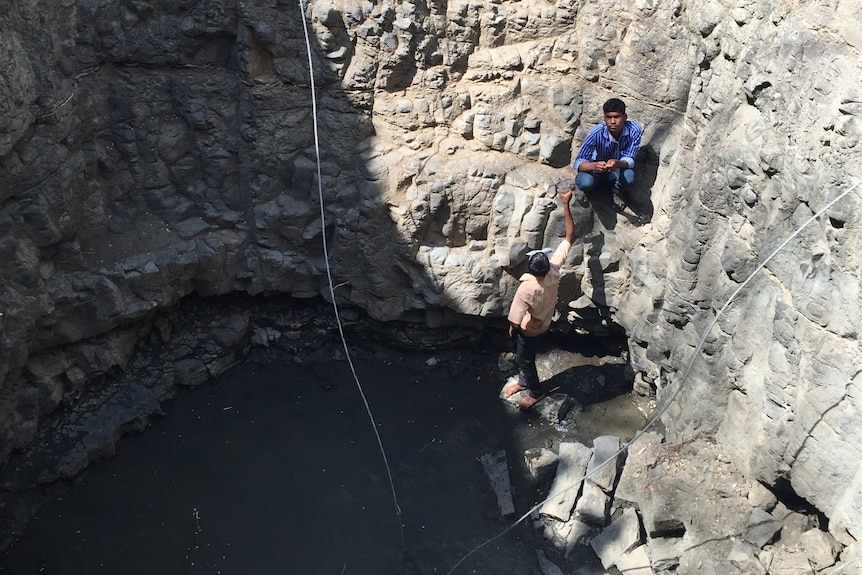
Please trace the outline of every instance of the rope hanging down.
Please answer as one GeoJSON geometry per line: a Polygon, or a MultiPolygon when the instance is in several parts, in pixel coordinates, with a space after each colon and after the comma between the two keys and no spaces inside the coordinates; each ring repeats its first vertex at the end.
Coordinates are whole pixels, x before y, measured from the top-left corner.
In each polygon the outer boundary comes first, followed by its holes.
{"type": "Polygon", "coordinates": [[[359,392],[376,438],[387,474],[394,506],[400,529],[402,544],[402,548],[406,547],[404,528],[401,518],[401,514],[391,470],[379,432],[378,428],[350,355],[338,309],[330,264],[330,258],[326,236],[326,229],[325,208],[322,185],[322,174],[319,147],[319,137],[317,103],[311,45],[306,15],[306,8],[304,0],[299,0],[299,4],[307,52],[311,94],[314,142],[321,224],[321,234],[330,296],[343,349],[355,383],[359,392]]]}

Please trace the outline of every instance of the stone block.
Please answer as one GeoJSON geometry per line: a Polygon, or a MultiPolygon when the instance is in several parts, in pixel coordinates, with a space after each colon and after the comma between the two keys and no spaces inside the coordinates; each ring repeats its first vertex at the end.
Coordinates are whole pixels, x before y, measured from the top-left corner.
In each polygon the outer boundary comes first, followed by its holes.
{"type": "Polygon", "coordinates": [[[674,502],[671,493],[657,490],[649,492],[649,496],[644,498],[641,503],[641,509],[645,530],[650,537],[681,536],[685,531],[685,526],[678,514],[678,507],[674,502]]]}
{"type": "Polygon", "coordinates": [[[770,514],[760,509],[756,508],[752,510],[743,539],[759,548],[762,548],[771,541],[782,528],[782,524],[770,514]]]}
{"type": "Polygon", "coordinates": [[[684,550],[683,538],[679,537],[661,537],[659,538],[648,538],[647,545],[652,567],[658,573],[671,573],[676,572],[677,567],[679,566],[680,558],[684,550]]]}
{"type": "Polygon", "coordinates": [[[642,498],[647,491],[644,481],[648,474],[650,467],[654,465],[661,448],[662,436],[657,433],[650,432],[639,434],[629,448],[627,458],[614,494],[615,500],[621,501],[640,506],[642,498]]]}
{"type": "Polygon", "coordinates": [[[775,508],[777,500],[776,496],[767,488],[759,482],[754,482],[748,494],[748,502],[754,507],[761,508],[768,512],[775,508]]]}
{"type": "MultiPolygon", "coordinates": [[[[808,560],[816,570],[822,570],[835,564],[841,546],[831,535],[818,529],[812,529],[802,533],[799,537],[799,541],[804,553],[808,560]]],[[[862,572],[862,565],[859,565],[859,571],[862,572]]]]}
{"type": "Polygon", "coordinates": [[[758,554],[759,549],[754,546],[739,539],[733,541],[733,546],[727,558],[728,561],[744,573],[754,575],[765,575],[767,572],[766,567],[759,561],[758,554]]]}
{"type": "Polygon", "coordinates": [[[580,490],[580,485],[585,474],[588,463],[592,453],[591,449],[581,444],[572,442],[562,442],[559,447],[559,462],[556,475],[548,496],[546,500],[539,509],[540,514],[555,518],[561,521],[568,521],[580,490]]]}
{"type": "Polygon", "coordinates": [[[582,487],[582,493],[576,504],[575,509],[578,518],[583,521],[593,525],[604,526],[607,522],[610,499],[608,495],[598,486],[589,481],[585,481],[582,487]]]}
{"type": "Polygon", "coordinates": [[[568,559],[576,545],[587,545],[590,539],[595,530],[595,528],[587,524],[576,519],[570,520],[570,529],[567,535],[565,546],[565,555],[568,559]]]}
{"type": "Polygon", "coordinates": [[[640,533],[640,522],[635,509],[629,508],[624,511],[622,515],[618,518],[600,534],[591,540],[590,544],[606,569],[614,566],[623,555],[641,542],[640,533]]]}
{"type": "Polygon", "coordinates": [[[650,559],[648,555],[646,546],[640,545],[622,555],[616,564],[617,569],[622,573],[626,575],[654,575],[654,571],[651,567],[650,559]]]}
{"type": "Polygon", "coordinates": [[[557,469],[558,463],[558,455],[551,450],[546,448],[530,448],[525,453],[525,461],[531,477],[536,482],[542,482],[552,479],[557,469]]]}
{"type": "Polygon", "coordinates": [[[497,499],[498,510],[501,516],[505,517],[514,513],[514,505],[512,497],[510,481],[506,453],[504,449],[491,454],[486,454],[480,457],[483,468],[490,481],[493,490],[497,499]]]}
{"type": "Polygon", "coordinates": [[[620,438],[615,436],[606,435],[594,438],[593,455],[587,469],[587,476],[589,481],[597,485],[606,493],[612,492],[618,473],[618,463],[620,456],[620,438]]]}

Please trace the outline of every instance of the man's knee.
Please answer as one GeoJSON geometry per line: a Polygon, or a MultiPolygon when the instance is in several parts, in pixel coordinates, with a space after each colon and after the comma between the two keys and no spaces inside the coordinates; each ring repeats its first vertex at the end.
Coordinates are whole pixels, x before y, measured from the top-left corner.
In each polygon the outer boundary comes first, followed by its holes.
{"type": "Polygon", "coordinates": [[[635,173],[633,169],[625,169],[621,170],[619,184],[622,189],[629,189],[634,186],[635,177],[635,173]]]}
{"type": "Polygon", "coordinates": [[[591,191],[595,188],[596,184],[596,178],[592,175],[586,172],[579,172],[576,177],[575,182],[576,187],[582,191],[587,192],[591,191]]]}

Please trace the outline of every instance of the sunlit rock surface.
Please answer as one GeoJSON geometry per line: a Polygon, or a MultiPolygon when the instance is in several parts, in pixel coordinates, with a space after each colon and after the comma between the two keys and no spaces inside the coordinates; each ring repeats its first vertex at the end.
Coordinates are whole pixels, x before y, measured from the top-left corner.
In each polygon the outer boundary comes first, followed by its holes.
{"type": "Polygon", "coordinates": [[[793,231],[861,180],[862,92],[858,0],[830,4],[631,1],[623,10],[589,2],[312,2],[306,7],[316,90],[312,90],[299,2],[47,2],[11,0],[0,12],[0,461],[31,442],[41,421],[90,382],[127,364],[148,321],[187,295],[288,293],[298,297],[329,296],[325,238],[338,301],[364,308],[374,319],[387,320],[428,309],[428,325],[446,320],[440,309],[483,319],[503,317],[528,250],[557,242],[564,228],[550,184],[573,175],[567,164],[608,97],[621,96],[646,130],[639,162],[641,212],[652,216],[645,226],[596,202],[595,210],[575,208],[579,236],[563,277],[560,329],[593,326],[589,318],[611,317],[629,332],[631,365],[656,389],[667,429],[678,434],[716,436],[742,471],[768,483],[783,480],[830,517],[830,531],[847,540],[862,535],[862,355],[858,343],[860,320],[860,190],[852,191],[788,243],[725,308],[728,298],[793,231]]]}

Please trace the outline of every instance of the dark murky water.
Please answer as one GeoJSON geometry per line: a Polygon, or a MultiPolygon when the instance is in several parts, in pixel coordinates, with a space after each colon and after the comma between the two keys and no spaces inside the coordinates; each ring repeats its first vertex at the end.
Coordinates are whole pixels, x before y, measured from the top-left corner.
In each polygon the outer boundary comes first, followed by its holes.
{"type": "MultiPolygon", "coordinates": [[[[495,358],[453,353],[405,355],[390,351],[353,353],[356,369],[377,423],[391,469],[402,516],[396,514],[387,473],[361,398],[346,361],[322,360],[299,365],[274,361],[252,361],[193,393],[184,394],[165,406],[167,414],[145,433],[121,440],[116,457],[93,467],[70,492],[42,507],[23,535],[0,560],[0,573],[69,575],[106,573],[132,575],[188,573],[227,574],[305,574],[366,575],[446,573],[469,551],[505,530],[512,522],[497,517],[495,500],[478,458],[499,449],[507,450],[518,517],[543,498],[541,492],[528,481],[522,455],[527,448],[553,445],[561,435],[533,415],[518,413],[496,398],[502,384],[495,358]],[[440,360],[433,367],[424,363],[430,356],[440,360]]],[[[470,556],[453,574],[484,573],[540,574],[534,550],[544,545],[529,520],[470,556]]],[[[613,433],[629,437],[644,421],[626,398],[589,406],[579,420],[579,434],[613,433]]],[[[577,574],[603,573],[597,561],[586,553],[577,574]]],[[[591,437],[575,437],[591,445],[591,437]]]]}

